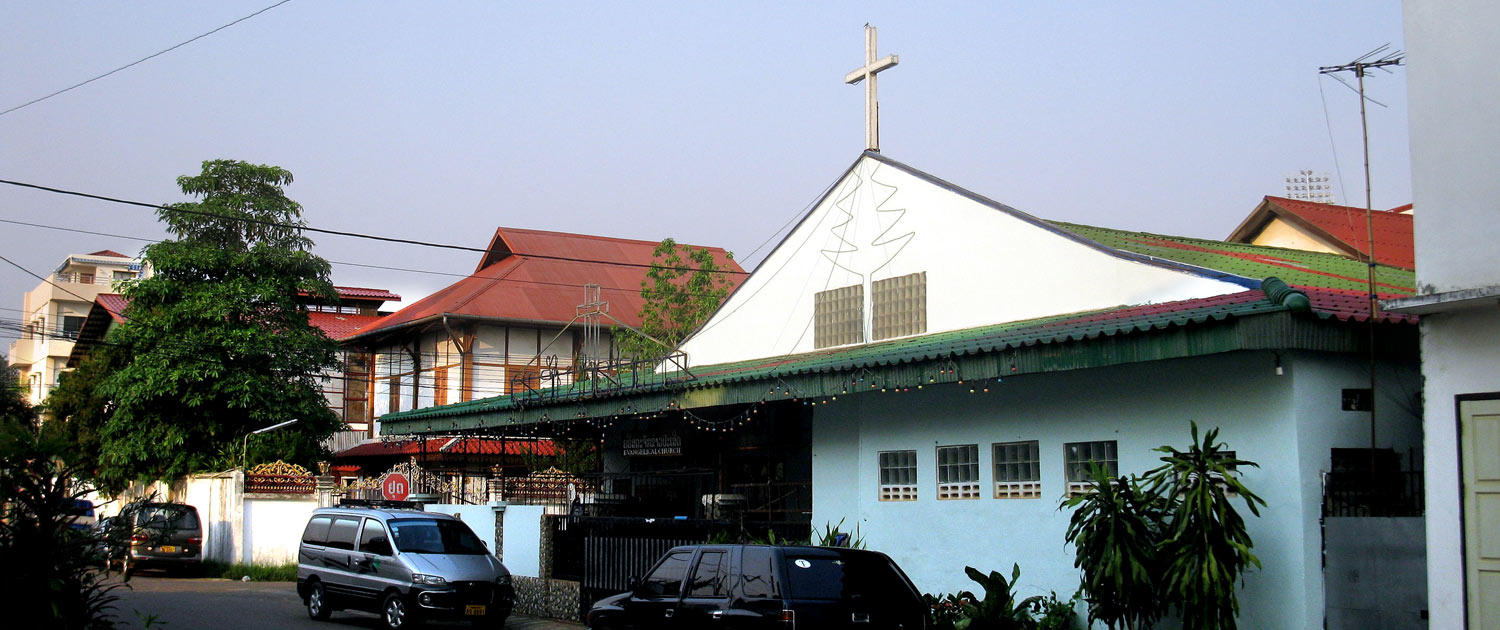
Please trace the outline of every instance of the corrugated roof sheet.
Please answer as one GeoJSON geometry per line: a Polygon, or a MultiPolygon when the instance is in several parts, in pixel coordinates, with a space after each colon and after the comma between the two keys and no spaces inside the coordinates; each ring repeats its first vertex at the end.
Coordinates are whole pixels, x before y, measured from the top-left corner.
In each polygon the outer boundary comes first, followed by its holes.
{"type": "Polygon", "coordinates": [[[1373,230],[1375,242],[1374,256],[1377,262],[1406,269],[1414,269],[1413,215],[1402,211],[1411,209],[1410,204],[1387,211],[1377,210],[1370,212],[1370,226],[1366,224],[1366,211],[1362,208],[1267,196],[1226,240],[1249,243],[1272,221],[1279,219],[1341,249],[1351,258],[1364,259],[1369,253],[1367,234],[1373,230]]]}
{"type": "Polygon", "coordinates": [[[101,293],[96,296],[96,303],[103,307],[112,319],[117,323],[124,323],[123,313],[129,301],[120,294],[110,293],[101,293]]]}
{"type": "MultiPolygon", "coordinates": [[[[1367,286],[1367,264],[1335,254],[1128,231],[1058,222],[1051,223],[1104,245],[1136,253],[1252,278],[1279,277],[1292,286],[1365,291],[1367,286]]],[[[1377,291],[1382,298],[1406,296],[1415,293],[1416,280],[1414,271],[1386,265],[1376,265],[1377,291]]]]}

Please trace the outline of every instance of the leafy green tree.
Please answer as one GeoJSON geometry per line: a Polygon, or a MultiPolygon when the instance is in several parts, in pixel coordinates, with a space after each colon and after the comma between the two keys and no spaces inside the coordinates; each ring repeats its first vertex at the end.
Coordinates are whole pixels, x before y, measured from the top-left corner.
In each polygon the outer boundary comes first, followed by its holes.
{"type": "Polygon", "coordinates": [[[48,395],[43,405],[53,418],[50,424],[59,436],[74,446],[65,454],[70,464],[87,479],[95,479],[99,473],[99,458],[102,447],[100,433],[108,419],[111,407],[108,398],[101,391],[100,386],[107,377],[125,365],[124,354],[114,346],[100,344],[92,349],[76,369],[59,375],[59,383],[48,395]]]}
{"type": "Polygon", "coordinates": [[[617,327],[613,333],[623,355],[640,359],[660,358],[673,350],[690,334],[703,324],[727,297],[732,283],[727,272],[732,269],[718,263],[709,249],[677,244],[672,238],[663,239],[653,253],[655,262],[642,282],[641,294],[644,300],[641,312],[642,327],[640,332],[617,327]]]}
{"type": "Polygon", "coordinates": [[[1234,507],[1231,494],[1240,498],[1255,516],[1266,502],[1246,488],[1232,471],[1239,466],[1258,466],[1254,463],[1231,457],[1218,440],[1219,428],[1209,430],[1200,441],[1198,425],[1192,424],[1192,445],[1184,452],[1165,445],[1154,450],[1164,453],[1163,465],[1146,473],[1158,495],[1170,498],[1172,508],[1167,519],[1168,525],[1158,551],[1164,569],[1158,579],[1166,599],[1180,612],[1185,630],[1235,629],[1238,611],[1237,586],[1249,566],[1261,567],[1260,562],[1251,550],[1253,545],[1244,521],[1234,507]]]}
{"type": "Polygon", "coordinates": [[[327,262],[309,252],[313,244],[302,232],[302,207],[285,195],[283,187],[292,181],[292,174],[280,168],[237,161],[205,161],[201,174],[178,178],[180,190],[199,201],[173,204],[157,212],[172,238],[146,247],[143,257],[153,274],[121,290],[130,302],[123,322],[105,340],[124,353],[124,364],[101,382],[98,390],[112,408],[99,433],[102,448],[99,480],[106,489],[118,489],[132,480],[170,478],[199,471],[237,466],[241,440],[249,431],[294,418],[300,423],[253,439],[252,460],[282,459],[308,465],[324,454],[321,441],[342,425],[326,405],[314,377],[336,364],[336,344],[309,323],[305,309],[298,302],[299,291],[336,300],[327,262]]]}
{"type": "Polygon", "coordinates": [[[1161,539],[1162,520],[1166,507],[1162,499],[1134,478],[1108,476],[1104,469],[1096,465],[1091,470],[1090,491],[1065,500],[1062,509],[1074,509],[1065,538],[1075,549],[1075,565],[1082,573],[1090,622],[1103,621],[1112,629],[1122,628],[1133,629],[1148,627],[1162,616],[1164,609],[1156,585],[1160,566],[1157,549],[1161,539]]]}

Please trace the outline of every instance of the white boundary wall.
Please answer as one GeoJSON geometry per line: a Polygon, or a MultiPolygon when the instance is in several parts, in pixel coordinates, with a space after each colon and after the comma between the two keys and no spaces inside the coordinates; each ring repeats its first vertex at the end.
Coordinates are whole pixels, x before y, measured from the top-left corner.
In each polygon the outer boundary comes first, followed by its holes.
{"type": "Polygon", "coordinates": [[[295,561],[301,534],[310,514],[317,506],[316,495],[243,494],[243,472],[231,471],[222,473],[194,475],[169,485],[159,482],[133,489],[100,510],[100,516],[117,514],[123,504],[137,497],[155,495],[156,500],[185,503],[197,509],[204,533],[203,559],[225,563],[278,564],[295,561]]]}

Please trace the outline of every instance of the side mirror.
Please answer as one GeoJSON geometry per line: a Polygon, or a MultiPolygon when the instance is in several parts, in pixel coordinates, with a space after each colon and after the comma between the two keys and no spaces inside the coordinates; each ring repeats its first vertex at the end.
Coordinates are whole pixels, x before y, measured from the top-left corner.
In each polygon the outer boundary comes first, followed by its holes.
{"type": "Polygon", "coordinates": [[[635,576],[630,576],[627,581],[627,589],[633,593],[638,591],[641,585],[641,581],[639,577],[635,576]]]}

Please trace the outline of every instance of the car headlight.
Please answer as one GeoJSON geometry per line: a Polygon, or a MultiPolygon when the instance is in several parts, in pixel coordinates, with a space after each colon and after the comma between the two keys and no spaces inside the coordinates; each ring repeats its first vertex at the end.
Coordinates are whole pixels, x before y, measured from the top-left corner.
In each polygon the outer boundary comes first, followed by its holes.
{"type": "Polygon", "coordinates": [[[496,577],[495,582],[497,585],[508,586],[512,586],[512,576],[508,573],[496,577]]]}
{"type": "Polygon", "coordinates": [[[413,574],[412,581],[415,584],[440,585],[446,585],[446,579],[440,576],[423,574],[413,574]]]}

